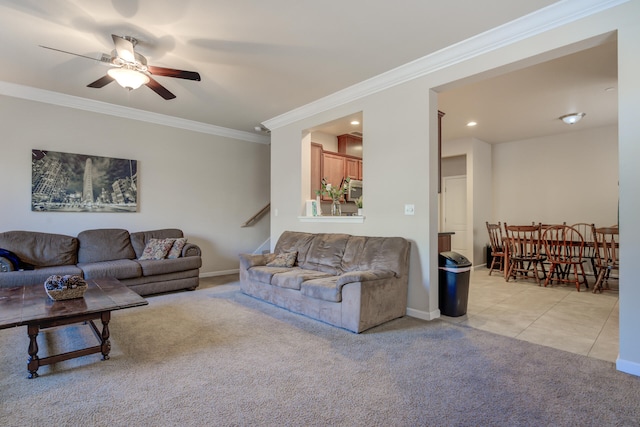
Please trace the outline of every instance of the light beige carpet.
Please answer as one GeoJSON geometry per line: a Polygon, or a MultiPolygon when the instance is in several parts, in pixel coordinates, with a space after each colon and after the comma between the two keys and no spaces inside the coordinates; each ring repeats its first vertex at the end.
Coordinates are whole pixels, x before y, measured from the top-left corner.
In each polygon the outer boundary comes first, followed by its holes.
{"type": "MultiPolygon", "coordinates": [[[[40,368],[40,379],[26,380],[26,327],[0,331],[0,426],[280,426],[284,425],[333,426],[599,425],[638,425],[640,421],[640,378],[617,372],[613,364],[445,322],[427,322],[405,317],[357,335],[289,312],[241,294],[232,276],[229,283],[186,292],[149,297],[150,306],[114,312],[111,324],[111,360],[101,362],[98,354],[40,368]]],[[[70,350],[81,344],[92,344],[94,337],[86,325],[44,331],[39,338],[42,353],[70,350]]]]}

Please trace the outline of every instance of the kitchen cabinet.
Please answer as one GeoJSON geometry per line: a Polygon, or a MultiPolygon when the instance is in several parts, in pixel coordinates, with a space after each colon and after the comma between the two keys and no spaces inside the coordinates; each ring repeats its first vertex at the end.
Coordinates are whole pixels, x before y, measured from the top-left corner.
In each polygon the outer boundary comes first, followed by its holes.
{"type": "Polygon", "coordinates": [[[338,153],[342,154],[351,155],[357,157],[362,157],[362,137],[351,134],[344,134],[337,136],[338,148],[338,153]]]}
{"type": "Polygon", "coordinates": [[[345,175],[352,179],[361,180],[362,178],[362,161],[363,160],[349,157],[345,157],[345,175]]]}
{"type": "MultiPolygon", "coordinates": [[[[347,177],[357,180],[362,180],[362,159],[357,157],[323,150],[323,145],[312,142],[310,155],[311,161],[310,169],[311,173],[310,192],[310,198],[314,199],[317,195],[316,190],[320,190],[321,186],[321,180],[325,177],[327,182],[334,186],[339,186],[343,179],[347,177]]],[[[322,200],[326,201],[331,199],[323,195],[322,200]]]]}
{"type": "Polygon", "coordinates": [[[311,142],[311,166],[310,168],[311,172],[310,195],[310,199],[315,199],[317,195],[316,191],[318,191],[321,189],[322,171],[322,166],[323,146],[320,144],[311,142]]]}
{"type": "Polygon", "coordinates": [[[438,165],[437,170],[438,176],[437,189],[438,193],[441,193],[442,181],[441,167],[442,159],[442,117],[446,114],[438,109],[438,165]]]}
{"type": "MultiPolygon", "coordinates": [[[[333,186],[339,186],[345,176],[346,157],[342,155],[324,151],[322,157],[322,162],[323,176],[326,180],[329,183],[333,186]]],[[[328,196],[323,196],[323,200],[331,200],[328,196]]]]}

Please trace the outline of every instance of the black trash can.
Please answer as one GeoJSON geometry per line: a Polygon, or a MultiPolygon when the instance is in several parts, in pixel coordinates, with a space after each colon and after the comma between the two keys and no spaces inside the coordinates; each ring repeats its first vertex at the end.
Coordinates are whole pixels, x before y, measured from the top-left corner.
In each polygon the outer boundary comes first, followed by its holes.
{"type": "Polygon", "coordinates": [[[443,252],[439,254],[439,308],[442,314],[451,317],[457,317],[466,314],[468,298],[471,267],[471,263],[464,255],[454,252],[443,252]]]}

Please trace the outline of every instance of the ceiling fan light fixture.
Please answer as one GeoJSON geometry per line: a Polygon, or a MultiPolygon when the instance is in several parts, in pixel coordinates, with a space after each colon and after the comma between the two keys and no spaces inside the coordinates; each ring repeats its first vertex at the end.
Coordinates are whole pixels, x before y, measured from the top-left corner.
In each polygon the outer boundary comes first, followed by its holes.
{"type": "Polygon", "coordinates": [[[150,81],[149,77],[145,74],[139,71],[124,67],[119,68],[112,68],[107,71],[107,74],[115,80],[118,84],[124,88],[132,90],[140,87],[141,85],[146,84],[150,81]]]}
{"type": "Polygon", "coordinates": [[[578,113],[573,113],[565,115],[559,117],[564,123],[569,124],[574,124],[581,120],[586,114],[582,112],[578,113]]]}

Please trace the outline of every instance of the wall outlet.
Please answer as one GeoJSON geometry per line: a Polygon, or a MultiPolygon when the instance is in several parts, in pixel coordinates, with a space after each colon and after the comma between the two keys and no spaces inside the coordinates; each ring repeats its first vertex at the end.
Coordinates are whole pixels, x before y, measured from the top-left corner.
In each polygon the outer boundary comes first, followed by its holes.
{"type": "Polygon", "coordinates": [[[405,204],[404,209],[405,216],[406,215],[414,215],[415,213],[415,205],[411,204],[405,204]]]}

